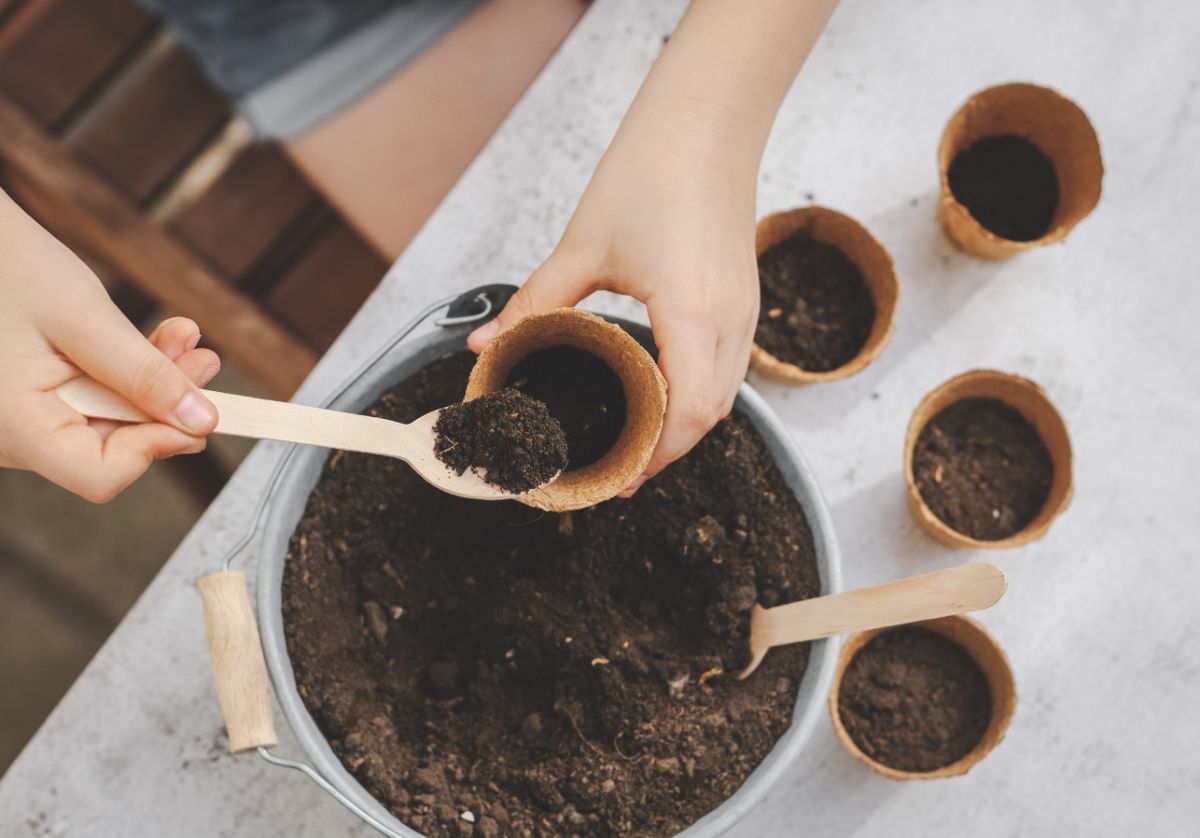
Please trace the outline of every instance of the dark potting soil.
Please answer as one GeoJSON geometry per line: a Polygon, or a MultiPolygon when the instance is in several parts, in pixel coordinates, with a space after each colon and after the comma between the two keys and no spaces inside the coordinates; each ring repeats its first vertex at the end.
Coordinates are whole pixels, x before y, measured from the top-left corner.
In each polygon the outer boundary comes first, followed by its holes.
{"type": "MultiPolygon", "coordinates": [[[[776,649],[745,683],[731,677],[746,660],[748,608],[815,596],[820,591],[812,535],[802,511],[752,425],[736,416],[719,424],[696,448],[629,499],[555,516],[509,502],[470,502],[442,494],[393,459],[336,453],[317,485],[290,544],[283,586],[283,612],[287,642],[300,694],[346,767],[399,818],[430,836],[665,836],[678,832],[733,794],[786,730],[809,653],[806,645],[776,649]]],[[[473,358],[464,352],[435,362],[383,397],[374,410],[389,419],[407,421],[461,396],[473,358]]]]}
{"type": "Polygon", "coordinates": [[[1038,431],[1019,411],[999,400],[987,398],[972,398],[955,402],[934,416],[918,436],[913,455],[913,473],[920,496],[939,519],[958,532],[980,540],[998,540],[1013,535],[1027,526],[1041,511],[1049,495],[1054,473],[1053,461],[1038,431]]]}
{"type": "Polygon", "coordinates": [[[953,195],[981,225],[996,235],[1013,241],[1031,241],[1039,238],[1048,232],[1059,202],[1059,187],[1054,164],[1035,144],[1018,135],[995,135],[982,138],[956,156],[948,171],[949,186],[953,195]]]}
{"type": "Polygon", "coordinates": [[[510,387],[464,403],[442,409],[434,428],[436,455],[454,471],[461,475],[467,468],[483,468],[485,480],[509,492],[522,493],[548,482],[567,466],[567,443],[562,427],[552,416],[544,403],[510,387]]]}
{"type": "Polygon", "coordinates": [[[992,696],[986,677],[976,662],[960,645],[928,629],[910,626],[888,630],[869,641],[851,660],[840,683],[838,702],[839,714],[847,733],[864,753],[881,763],[902,771],[927,772],[950,765],[969,753],[982,739],[992,715],[992,696]]]}
{"type": "Polygon", "coordinates": [[[626,420],[626,403],[623,385],[616,373],[599,358],[585,351],[570,346],[556,346],[531,354],[516,365],[509,377],[508,385],[545,403],[566,434],[568,454],[568,469],[574,470],[598,461],[612,448],[620,435],[626,420]]]}
{"type": "Polygon", "coordinates": [[[764,252],[758,259],[761,294],[761,306],[754,341],[775,358],[812,372],[827,372],[845,365],[859,353],[870,335],[876,313],[873,297],[858,267],[839,248],[817,241],[804,231],[799,231],[764,252]]]}

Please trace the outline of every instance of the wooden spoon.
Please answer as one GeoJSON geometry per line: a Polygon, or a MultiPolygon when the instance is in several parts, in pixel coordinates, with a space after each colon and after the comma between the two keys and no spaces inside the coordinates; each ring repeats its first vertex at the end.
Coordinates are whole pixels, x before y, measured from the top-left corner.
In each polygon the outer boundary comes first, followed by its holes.
{"type": "MultiPolygon", "coordinates": [[[[407,424],[375,417],[206,390],[203,394],[216,406],[219,416],[215,432],[234,436],[276,440],[393,457],[408,463],[423,479],[442,491],[461,497],[478,500],[503,500],[517,497],[486,481],[471,468],[458,476],[434,454],[434,426],[441,410],[435,410],[407,424]]],[[[126,422],[154,421],[118,394],[90,378],[81,377],[61,385],[56,392],[67,404],[84,416],[126,422]]]]}
{"type": "Polygon", "coordinates": [[[1001,598],[1007,587],[1005,575],[998,567],[988,563],[978,563],[929,573],[877,586],[804,600],[768,609],[755,605],[751,614],[750,646],[751,662],[739,675],[739,680],[748,677],[759,665],[771,647],[813,640],[839,634],[904,624],[989,608],[1001,598]]]}

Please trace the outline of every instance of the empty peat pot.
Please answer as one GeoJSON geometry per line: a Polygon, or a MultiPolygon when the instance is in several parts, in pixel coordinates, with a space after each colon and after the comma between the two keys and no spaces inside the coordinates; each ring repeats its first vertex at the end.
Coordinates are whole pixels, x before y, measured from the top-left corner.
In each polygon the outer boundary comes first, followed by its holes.
{"type": "Polygon", "coordinates": [[[1059,241],[1096,207],[1100,197],[1103,168],[1098,138],[1086,114],[1075,103],[1050,88],[1026,83],[1009,83],[977,92],[955,113],[944,130],[939,147],[940,193],[938,212],[940,223],[953,242],[968,254],[987,259],[1003,259],[1032,248],[1059,241]]]}
{"type": "MultiPolygon", "coordinates": [[[[904,458],[904,472],[909,506],[918,523],[937,540],[949,546],[1004,548],[1022,545],[1043,536],[1054,519],[1066,509],[1072,497],[1072,449],[1064,421],[1043,390],[1034,382],[1016,375],[990,370],[974,370],[962,374],[942,384],[924,398],[913,413],[907,429],[904,458]],[[1000,420],[1014,420],[1021,425],[1031,426],[1041,444],[1038,448],[1048,460],[1048,475],[1042,504],[1016,530],[998,538],[977,537],[957,529],[937,514],[921,491],[922,476],[917,473],[917,454],[927,427],[940,417],[953,420],[955,415],[943,413],[954,406],[970,408],[972,402],[999,415],[1000,420]]],[[[973,472],[962,474],[958,484],[962,492],[983,491],[979,483],[993,484],[1004,478],[999,465],[967,462],[966,468],[975,467],[973,472]]],[[[973,429],[973,438],[964,440],[954,453],[954,457],[968,457],[975,451],[982,451],[981,456],[996,456],[996,440],[981,438],[981,431],[973,429]]],[[[955,470],[956,462],[946,462],[945,469],[955,470]]],[[[943,476],[935,472],[934,478],[940,481],[943,476]]],[[[992,512],[1000,518],[999,509],[992,512]]]]}
{"type": "MultiPolygon", "coordinates": [[[[422,831],[399,821],[343,762],[300,695],[285,627],[283,583],[290,541],[308,506],[310,495],[326,469],[329,453],[314,447],[300,447],[285,462],[265,507],[258,559],[256,598],[262,647],[277,700],[299,746],[328,791],[387,835],[420,838],[422,831]]],[[[832,684],[839,640],[832,638],[812,642],[805,672],[792,687],[796,695],[790,724],[773,744],[770,751],[737,791],[679,834],[688,838],[714,838],[727,832],[733,824],[753,810],[776,783],[788,775],[823,712],[822,701],[832,684]]],[[[830,518],[814,475],[784,425],[748,385],[741,386],[734,410],[753,425],[811,527],[821,594],[840,592],[840,561],[830,518]]],[[[448,326],[400,344],[345,388],[331,406],[341,410],[363,411],[394,387],[453,353],[466,353],[466,338],[471,326],[448,326]]],[[[643,347],[653,347],[648,328],[625,322],[624,329],[643,347]]],[[[486,775],[495,767],[484,765],[478,769],[486,775]]]]}
{"type": "MultiPolygon", "coordinates": [[[[841,379],[861,371],[882,352],[894,330],[894,313],[899,293],[899,287],[891,255],[859,222],[839,212],[821,206],[810,206],[768,215],[759,222],[756,232],[756,250],[759,257],[760,280],[764,285],[762,308],[750,359],[752,368],[764,376],[780,382],[798,385],[841,379]],[[831,369],[815,370],[789,360],[778,349],[774,354],[763,346],[765,329],[770,328],[772,319],[807,318],[811,311],[808,301],[784,294],[785,299],[771,300],[775,295],[766,289],[764,254],[798,236],[838,249],[860,276],[875,310],[868,326],[861,328],[861,343],[850,357],[831,369]]],[[[796,262],[795,267],[801,271],[825,259],[809,257],[796,262]]]]}
{"type": "MultiPolygon", "coordinates": [[[[932,779],[964,775],[1003,739],[1016,706],[1015,680],[1006,656],[1001,648],[976,620],[962,614],[903,626],[864,631],[851,636],[843,646],[828,703],[829,710],[837,736],[851,754],[881,775],[895,780],[932,779]],[[889,765],[866,752],[849,730],[843,708],[843,690],[847,672],[855,658],[874,640],[888,641],[887,635],[896,632],[910,632],[915,629],[930,632],[958,647],[976,666],[986,682],[986,692],[990,694],[990,713],[974,745],[962,755],[947,764],[925,770],[913,770],[889,765]]],[[[892,660],[887,660],[888,651],[877,646],[866,651],[883,659],[873,664],[880,670],[870,675],[874,686],[885,685],[896,690],[884,700],[892,713],[897,706],[902,713],[904,700],[894,701],[905,691],[904,678],[915,679],[918,691],[932,689],[944,699],[954,691],[937,689],[928,679],[938,670],[932,671],[919,660],[901,662],[904,650],[892,651],[892,660]]],[[[940,709],[935,705],[924,704],[909,722],[917,726],[930,723],[928,717],[940,709]]],[[[960,661],[957,666],[960,673],[964,669],[960,661]]],[[[865,659],[862,664],[871,666],[865,659]]]]}
{"type": "MultiPolygon", "coordinates": [[[[621,327],[579,309],[564,308],[540,315],[528,316],[487,345],[472,371],[464,399],[470,400],[512,385],[522,389],[521,379],[534,364],[542,367],[544,376],[556,376],[571,387],[574,404],[562,403],[560,410],[575,410],[584,395],[607,389],[612,390],[611,401],[624,404],[624,417],[583,417],[574,424],[605,422],[616,440],[602,440],[602,450],[586,453],[583,463],[578,465],[571,424],[564,416],[557,416],[567,430],[570,464],[554,482],[521,496],[521,502],[550,511],[564,511],[584,508],[612,498],[634,481],[645,469],[661,432],[666,406],[666,383],[649,353],[621,327]]],[[[554,415],[560,391],[541,394],[535,388],[530,395],[546,398],[554,415]]]]}

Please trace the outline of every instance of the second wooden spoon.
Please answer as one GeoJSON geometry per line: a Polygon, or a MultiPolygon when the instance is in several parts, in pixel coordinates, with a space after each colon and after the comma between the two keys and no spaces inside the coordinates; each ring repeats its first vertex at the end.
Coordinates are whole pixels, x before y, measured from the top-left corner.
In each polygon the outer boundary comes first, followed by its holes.
{"type": "Polygon", "coordinates": [[[989,608],[1003,596],[1007,585],[1004,572],[990,563],[977,563],[912,577],[877,586],[803,600],[767,609],[755,605],[751,614],[750,641],[751,662],[739,675],[739,680],[748,677],[758,666],[772,647],[829,637],[833,635],[904,624],[989,608]]]}

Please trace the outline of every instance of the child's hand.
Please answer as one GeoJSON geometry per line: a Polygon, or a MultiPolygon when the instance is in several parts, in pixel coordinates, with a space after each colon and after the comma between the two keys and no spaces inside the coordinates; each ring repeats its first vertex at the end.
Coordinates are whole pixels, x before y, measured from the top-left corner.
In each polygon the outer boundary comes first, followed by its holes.
{"type": "Polygon", "coordinates": [[[469,343],[476,352],[523,316],[577,303],[591,291],[608,288],[646,302],[660,353],[659,362],[669,387],[665,427],[646,472],[625,491],[626,495],[689,449],[730,409],[747,366],[757,315],[759,294],[754,242],[755,191],[759,161],[778,107],[837,1],[756,0],[693,0],[638,93],[586,191],[558,247],[495,320],[472,333],[469,343]]]}
{"type": "Polygon", "coordinates": [[[196,323],[180,317],[164,321],[147,341],[111,301],[98,279],[79,259],[23,213],[9,198],[0,192],[0,250],[4,255],[0,278],[0,466],[30,469],[93,502],[106,502],[139,477],[155,459],[201,451],[217,419],[215,408],[197,390],[217,374],[220,359],[210,350],[196,348],[200,335],[196,323]],[[83,372],[117,391],[160,422],[130,425],[86,419],[65,404],[53,391],[83,372]]]}
{"type": "Polygon", "coordinates": [[[470,344],[476,351],[526,315],[575,304],[595,290],[606,289],[629,295],[646,303],[659,350],[659,364],[668,383],[668,404],[662,436],[644,475],[625,491],[626,496],[688,450],[721,418],[728,414],[744,377],[757,318],[759,294],[754,242],[754,178],[731,178],[727,168],[706,163],[704,150],[677,147],[674,155],[659,154],[658,144],[630,144],[615,144],[597,170],[557,248],[523,286],[497,318],[471,335],[470,344]]]}

